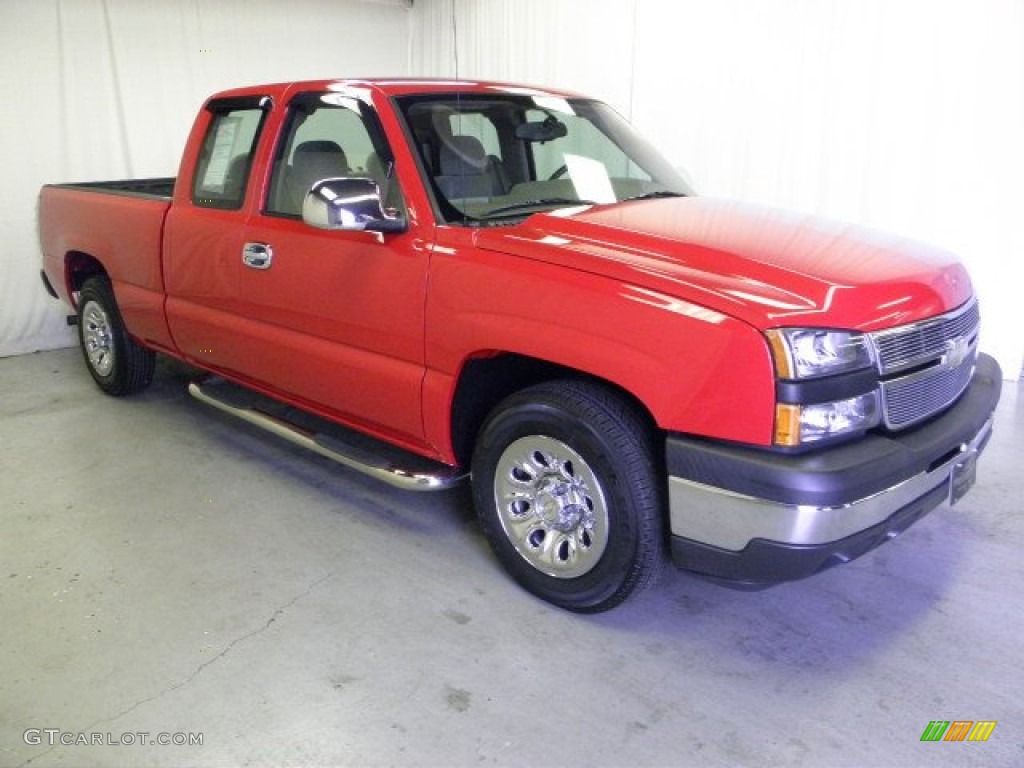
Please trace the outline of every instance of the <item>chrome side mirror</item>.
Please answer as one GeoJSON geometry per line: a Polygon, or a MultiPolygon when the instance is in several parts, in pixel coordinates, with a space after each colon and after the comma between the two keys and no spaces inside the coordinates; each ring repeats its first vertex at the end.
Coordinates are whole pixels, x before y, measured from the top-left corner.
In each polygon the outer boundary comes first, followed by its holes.
{"type": "Polygon", "coordinates": [[[386,214],[382,207],[379,188],[374,180],[366,178],[331,178],[317,181],[306,195],[302,208],[302,219],[306,224],[321,229],[351,231],[371,231],[383,233],[400,233],[407,230],[407,223],[403,217],[386,214]]]}

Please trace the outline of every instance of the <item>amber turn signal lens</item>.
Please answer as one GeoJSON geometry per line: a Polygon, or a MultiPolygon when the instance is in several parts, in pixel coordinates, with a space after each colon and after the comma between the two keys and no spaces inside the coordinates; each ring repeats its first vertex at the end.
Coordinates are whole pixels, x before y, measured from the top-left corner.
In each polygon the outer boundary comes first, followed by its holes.
{"type": "Polygon", "coordinates": [[[780,403],[776,405],[775,432],[774,440],[776,445],[785,446],[796,446],[800,444],[801,428],[801,409],[800,405],[780,403]]]}
{"type": "Polygon", "coordinates": [[[779,330],[770,330],[766,334],[770,347],[775,365],[777,378],[785,379],[789,379],[793,378],[793,369],[787,344],[783,335],[779,330]]]}

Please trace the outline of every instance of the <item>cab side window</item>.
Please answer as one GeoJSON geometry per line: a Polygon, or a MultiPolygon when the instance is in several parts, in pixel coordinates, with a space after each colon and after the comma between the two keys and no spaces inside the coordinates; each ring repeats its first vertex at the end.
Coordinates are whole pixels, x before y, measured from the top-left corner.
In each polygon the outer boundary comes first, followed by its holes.
{"type": "Polygon", "coordinates": [[[301,216],[303,200],[313,184],[323,179],[345,177],[366,177],[376,180],[384,197],[389,175],[387,164],[381,156],[381,138],[375,145],[372,132],[375,126],[368,120],[360,103],[352,99],[334,98],[330,95],[302,94],[293,101],[275,157],[265,212],[269,214],[292,217],[301,216]]]}
{"type": "Polygon", "coordinates": [[[270,103],[266,97],[247,97],[212,102],[206,106],[212,115],[200,152],[192,185],[192,202],[196,206],[225,209],[240,209],[244,201],[252,159],[270,103]]]}

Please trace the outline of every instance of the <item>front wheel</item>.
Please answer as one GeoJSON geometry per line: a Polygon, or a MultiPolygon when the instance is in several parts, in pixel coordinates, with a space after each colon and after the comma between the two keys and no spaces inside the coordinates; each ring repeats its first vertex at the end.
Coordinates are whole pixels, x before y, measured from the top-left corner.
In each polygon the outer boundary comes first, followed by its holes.
{"type": "Polygon", "coordinates": [[[474,452],[472,470],[475,504],[486,536],[506,569],[526,589],[549,602],[577,612],[600,612],[614,607],[651,579],[663,560],[661,474],[655,467],[653,432],[630,402],[609,388],[588,382],[558,381],[534,386],[505,399],[485,422],[474,452]]]}
{"type": "Polygon", "coordinates": [[[105,393],[117,396],[128,395],[142,390],[152,382],[155,369],[155,353],[135,343],[126,331],[109,281],[103,277],[92,277],[85,281],[79,294],[77,323],[80,343],[85,361],[92,378],[105,393]]]}

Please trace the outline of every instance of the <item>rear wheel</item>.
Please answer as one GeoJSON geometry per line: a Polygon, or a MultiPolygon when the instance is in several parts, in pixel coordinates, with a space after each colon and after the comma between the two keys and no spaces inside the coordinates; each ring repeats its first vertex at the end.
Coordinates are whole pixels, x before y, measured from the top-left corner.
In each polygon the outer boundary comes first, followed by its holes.
{"type": "Polygon", "coordinates": [[[126,331],[109,281],[103,277],[92,277],[85,281],[80,292],[78,304],[78,322],[79,340],[87,367],[93,379],[104,392],[117,396],[132,394],[142,390],[152,382],[155,368],[155,354],[134,342],[126,331]]]}
{"type": "Polygon", "coordinates": [[[600,612],[614,607],[651,579],[663,559],[661,474],[655,467],[652,430],[627,400],[604,386],[585,382],[561,381],[537,385],[507,398],[488,418],[478,438],[472,466],[475,503],[487,538],[506,569],[524,588],[552,603],[577,612],[600,612]]]}

